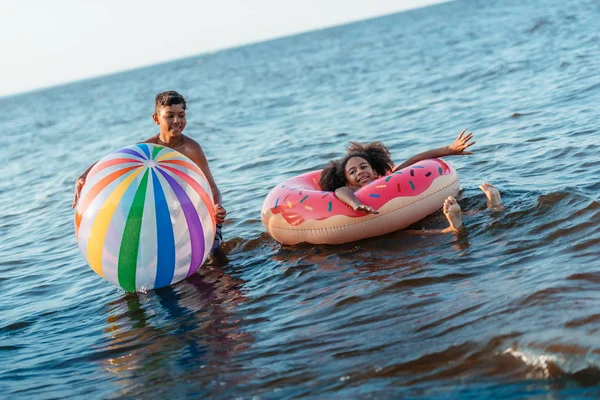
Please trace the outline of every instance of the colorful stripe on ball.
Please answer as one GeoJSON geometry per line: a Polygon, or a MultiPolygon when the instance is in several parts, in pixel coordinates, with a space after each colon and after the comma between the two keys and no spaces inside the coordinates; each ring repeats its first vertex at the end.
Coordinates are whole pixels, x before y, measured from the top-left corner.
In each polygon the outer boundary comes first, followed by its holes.
{"type": "Polygon", "coordinates": [[[215,232],[215,214],[210,186],[201,170],[188,158],[168,148],[151,144],[139,144],[118,150],[99,161],[88,175],[75,216],[75,229],[79,245],[91,268],[97,273],[128,291],[134,291],[143,288],[151,289],[169,285],[194,273],[207,258],[215,232]]]}

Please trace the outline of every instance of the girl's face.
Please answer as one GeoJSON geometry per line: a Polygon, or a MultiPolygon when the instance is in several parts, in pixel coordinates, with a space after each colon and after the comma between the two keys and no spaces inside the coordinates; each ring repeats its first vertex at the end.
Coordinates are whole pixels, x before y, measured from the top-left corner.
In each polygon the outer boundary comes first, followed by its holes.
{"type": "Polygon", "coordinates": [[[186,113],[182,104],[175,104],[168,106],[160,107],[157,112],[153,116],[154,121],[160,128],[161,133],[171,136],[180,136],[186,125],[186,113]]]}
{"type": "Polygon", "coordinates": [[[361,157],[351,157],[347,162],[345,168],[345,176],[349,186],[361,187],[368,184],[377,178],[376,174],[368,161],[361,157]]]}

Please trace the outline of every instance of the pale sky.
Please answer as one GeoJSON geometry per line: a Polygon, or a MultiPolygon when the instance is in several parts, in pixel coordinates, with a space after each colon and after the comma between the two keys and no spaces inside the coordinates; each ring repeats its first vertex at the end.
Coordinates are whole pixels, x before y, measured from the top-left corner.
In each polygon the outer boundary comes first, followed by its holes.
{"type": "Polygon", "coordinates": [[[443,0],[217,0],[0,0],[0,96],[7,95],[172,60],[216,50],[365,19],[442,2],[443,0]]]}

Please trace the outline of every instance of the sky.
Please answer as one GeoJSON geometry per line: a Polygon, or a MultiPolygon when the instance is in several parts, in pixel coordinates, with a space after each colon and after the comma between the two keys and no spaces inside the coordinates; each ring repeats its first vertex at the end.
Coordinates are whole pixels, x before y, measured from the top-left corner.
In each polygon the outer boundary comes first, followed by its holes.
{"type": "Polygon", "coordinates": [[[0,96],[4,96],[173,60],[217,50],[337,25],[443,2],[442,0],[192,0],[0,0],[0,96]]]}

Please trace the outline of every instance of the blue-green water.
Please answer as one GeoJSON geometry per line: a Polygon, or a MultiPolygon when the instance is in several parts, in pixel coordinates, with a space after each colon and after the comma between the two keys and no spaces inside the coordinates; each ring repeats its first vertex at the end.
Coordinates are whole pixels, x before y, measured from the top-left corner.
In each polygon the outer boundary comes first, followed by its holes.
{"type": "MultiPolygon", "coordinates": [[[[593,398],[600,395],[600,264],[600,138],[600,5],[594,0],[539,0],[531,1],[457,1],[367,21],[210,54],[0,100],[0,202],[0,398],[196,398],[205,396],[228,398],[593,398]],[[152,292],[127,295],[92,272],[79,253],[74,238],[71,204],[74,179],[92,162],[115,149],[150,136],[157,131],[151,119],[154,94],[171,88],[182,92],[190,100],[186,133],[202,143],[228,211],[223,256],[183,283],[152,292]],[[401,232],[341,246],[281,246],[265,233],[259,218],[262,201],[272,186],[288,177],[323,167],[329,159],[340,156],[349,140],[386,142],[398,162],[418,152],[450,143],[464,126],[476,133],[475,155],[448,159],[462,175],[461,207],[472,212],[465,217],[468,235],[412,236],[401,232]],[[484,180],[494,183],[503,193],[505,212],[489,213],[477,186],[484,180]]],[[[419,226],[443,228],[444,217],[436,213],[419,226]]]]}

